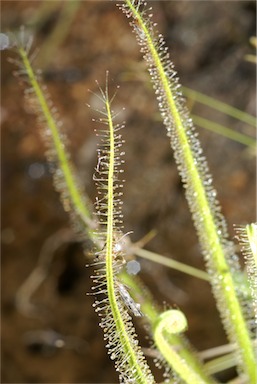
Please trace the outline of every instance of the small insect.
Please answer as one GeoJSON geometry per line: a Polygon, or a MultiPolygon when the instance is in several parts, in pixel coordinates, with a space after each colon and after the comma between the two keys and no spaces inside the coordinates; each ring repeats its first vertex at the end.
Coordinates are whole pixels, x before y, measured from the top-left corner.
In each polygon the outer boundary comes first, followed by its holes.
{"type": "Polygon", "coordinates": [[[119,293],[127,308],[137,317],[142,317],[143,315],[142,311],[140,309],[140,304],[136,303],[135,302],[132,298],[127,290],[123,284],[119,282],[117,282],[118,290],[119,288],[119,293]]]}
{"type": "Polygon", "coordinates": [[[100,170],[102,165],[104,165],[107,159],[107,156],[100,156],[99,155],[97,164],[96,168],[96,172],[100,173],[101,172],[100,170]]]}

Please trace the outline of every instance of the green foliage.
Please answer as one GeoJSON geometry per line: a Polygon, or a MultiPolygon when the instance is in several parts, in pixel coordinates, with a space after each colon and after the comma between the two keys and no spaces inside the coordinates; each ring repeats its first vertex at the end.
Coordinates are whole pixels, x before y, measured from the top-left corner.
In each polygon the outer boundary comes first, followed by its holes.
{"type": "MultiPolygon", "coordinates": [[[[82,192],[74,169],[67,153],[59,121],[50,105],[49,98],[33,68],[28,55],[30,46],[23,42],[23,38],[16,41],[16,49],[21,60],[18,64],[21,70],[19,76],[24,76],[29,85],[26,95],[39,119],[47,149],[48,160],[55,164],[54,173],[55,186],[61,192],[62,200],[65,210],[70,212],[74,228],[82,237],[91,239],[95,244],[95,257],[92,264],[95,270],[92,277],[94,282],[93,291],[97,298],[93,306],[101,317],[100,325],[103,329],[111,359],[115,361],[115,365],[122,383],[154,383],[155,381],[138,342],[131,315],[138,316],[144,315],[151,326],[154,342],[163,357],[159,361],[167,370],[172,369],[176,376],[171,375],[166,378],[168,382],[207,383],[215,382],[209,374],[215,370],[205,368],[184,337],[179,334],[187,328],[187,322],[183,313],[177,310],[171,310],[160,313],[146,293],[141,308],[130,295],[126,286],[132,287],[135,295],[142,294],[142,283],[137,279],[123,273],[125,255],[119,243],[124,236],[122,232],[121,193],[122,182],[119,178],[123,156],[120,130],[123,126],[115,123],[115,115],[112,109],[113,98],[109,98],[107,78],[105,91],[100,89],[100,97],[103,107],[100,122],[105,127],[97,130],[100,140],[95,178],[98,189],[98,197],[96,203],[96,212],[97,220],[92,220],[92,209],[88,199],[82,192]]],[[[252,291],[252,301],[242,293],[238,276],[242,275],[234,250],[233,244],[229,241],[226,226],[212,183],[212,179],[198,139],[181,94],[180,86],[161,35],[157,35],[148,10],[144,2],[127,0],[118,6],[130,20],[148,67],[151,79],[156,93],[160,111],[169,136],[180,175],[186,189],[186,195],[206,264],[207,273],[195,271],[177,264],[172,266],[190,274],[210,281],[220,315],[230,343],[235,345],[238,361],[239,377],[251,384],[255,384],[257,379],[253,343],[253,329],[254,310],[256,315],[256,297],[255,291],[256,267],[256,226],[248,226],[245,231],[250,245],[247,251],[247,268],[252,291]]],[[[161,256],[147,253],[145,257],[157,258],[165,263],[161,256]]]]}
{"type": "Polygon", "coordinates": [[[111,359],[116,360],[116,368],[120,375],[120,381],[126,383],[154,383],[154,379],[146,362],[143,354],[137,344],[136,334],[128,312],[125,309],[124,302],[130,299],[122,283],[118,281],[117,275],[120,271],[125,260],[121,250],[116,245],[121,237],[120,228],[122,214],[120,207],[121,203],[120,196],[121,192],[117,191],[122,187],[119,180],[121,158],[124,153],[119,150],[122,145],[121,136],[119,132],[122,127],[118,124],[114,125],[114,113],[111,108],[112,100],[109,99],[108,90],[107,79],[105,93],[101,90],[102,101],[104,106],[102,113],[101,123],[107,125],[107,129],[98,130],[101,141],[101,145],[98,151],[98,162],[95,179],[97,183],[99,196],[96,203],[100,225],[99,232],[99,239],[105,244],[103,249],[97,253],[97,257],[95,261],[96,266],[100,267],[95,272],[94,278],[96,293],[100,295],[105,294],[104,299],[95,301],[96,310],[101,313],[102,318],[100,324],[104,330],[111,359]]]}
{"type": "Polygon", "coordinates": [[[206,377],[203,377],[202,372],[199,372],[191,366],[187,364],[187,362],[180,353],[180,351],[175,349],[172,345],[170,338],[175,334],[183,332],[187,329],[187,321],[184,314],[178,310],[170,310],[162,313],[158,318],[154,328],[154,340],[156,345],[160,351],[163,356],[169,364],[169,365],[175,369],[178,376],[186,383],[197,383],[201,384],[205,383],[209,383],[212,381],[206,377]]]}
{"type": "Polygon", "coordinates": [[[157,36],[154,31],[154,26],[150,19],[149,13],[144,4],[140,2],[127,0],[121,7],[123,11],[130,19],[146,61],[156,94],[161,114],[171,140],[171,144],[181,177],[186,189],[186,195],[205,259],[208,272],[212,277],[211,282],[213,291],[224,327],[231,342],[237,344],[245,370],[250,382],[254,383],[256,379],[255,358],[249,332],[239,300],[236,284],[232,274],[240,268],[235,257],[233,247],[228,237],[225,221],[220,212],[220,208],[216,198],[216,192],[212,185],[212,181],[205,158],[202,154],[202,150],[183,100],[173,67],[164,44],[164,40],[161,35],[157,36]],[[144,10],[139,10],[142,5],[144,10]]]}

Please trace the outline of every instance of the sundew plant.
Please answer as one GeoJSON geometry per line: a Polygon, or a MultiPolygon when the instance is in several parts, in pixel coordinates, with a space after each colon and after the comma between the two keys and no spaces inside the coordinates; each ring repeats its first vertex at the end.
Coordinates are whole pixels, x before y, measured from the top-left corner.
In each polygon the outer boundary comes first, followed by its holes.
{"type": "Polygon", "coordinates": [[[238,235],[245,258],[245,268],[249,284],[244,284],[245,271],[241,267],[235,252],[235,246],[229,238],[226,222],[221,210],[206,159],[184,99],[179,81],[163,37],[154,21],[154,11],[146,2],[138,0],[126,0],[116,5],[124,15],[124,21],[130,24],[149,73],[161,115],[180,175],[206,267],[207,273],[180,266],[184,272],[209,280],[230,349],[220,359],[221,368],[217,368],[217,359],[210,360],[206,365],[184,334],[190,325],[184,313],[173,305],[175,309],[157,309],[139,278],[133,275],[136,264],[131,264],[132,274],[126,272],[127,254],[133,251],[133,245],[123,227],[122,196],[124,186],[123,173],[123,164],[125,160],[123,133],[126,125],[119,122],[114,106],[120,92],[112,94],[109,90],[109,71],[106,72],[106,84],[102,87],[98,86],[98,92],[95,96],[102,106],[96,110],[92,107],[95,118],[94,125],[98,142],[97,154],[98,158],[93,179],[98,191],[94,208],[83,190],[67,150],[61,124],[41,78],[32,65],[31,47],[32,41],[23,30],[17,36],[2,35],[1,48],[10,48],[16,51],[16,58],[12,60],[18,68],[16,74],[24,82],[26,100],[38,118],[48,160],[53,170],[54,186],[60,192],[65,211],[69,212],[74,230],[84,244],[89,238],[92,242],[92,259],[88,266],[91,270],[92,290],[89,294],[96,297],[93,306],[100,318],[100,324],[107,349],[121,383],[149,384],[157,382],[139,341],[133,320],[139,318],[148,323],[147,330],[152,341],[152,350],[155,362],[164,372],[163,381],[169,383],[205,384],[218,382],[214,374],[226,368],[226,357],[237,369],[237,377],[231,383],[257,383],[256,358],[256,328],[257,316],[256,281],[257,277],[256,244],[257,232],[255,223],[238,229],[238,235]],[[138,304],[137,299],[139,292],[142,299],[138,304]]]}

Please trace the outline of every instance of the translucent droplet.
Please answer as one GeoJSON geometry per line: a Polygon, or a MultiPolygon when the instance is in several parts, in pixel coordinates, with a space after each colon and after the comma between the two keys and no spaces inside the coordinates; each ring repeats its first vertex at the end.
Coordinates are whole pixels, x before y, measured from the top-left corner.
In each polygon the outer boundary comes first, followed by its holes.
{"type": "Polygon", "coordinates": [[[6,34],[0,33],[0,50],[4,50],[9,48],[10,46],[10,42],[9,38],[6,34]]]}
{"type": "Polygon", "coordinates": [[[33,179],[40,179],[45,173],[45,168],[43,164],[37,162],[30,165],[28,171],[29,176],[33,179]]]}
{"type": "Polygon", "coordinates": [[[128,273],[132,275],[134,275],[138,274],[141,269],[140,263],[138,261],[134,260],[128,262],[126,268],[128,273]]]}

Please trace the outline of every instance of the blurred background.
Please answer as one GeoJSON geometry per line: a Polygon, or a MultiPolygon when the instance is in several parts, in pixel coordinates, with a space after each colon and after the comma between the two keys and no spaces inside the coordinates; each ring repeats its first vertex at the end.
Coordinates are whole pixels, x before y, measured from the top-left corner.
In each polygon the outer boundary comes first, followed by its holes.
{"type": "MultiPolygon", "coordinates": [[[[13,73],[15,66],[6,60],[14,54],[5,50],[1,55],[2,75],[1,81],[2,97],[1,112],[2,144],[2,383],[118,383],[117,375],[108,357],[98,319],[92,307],[93,298],[85,294],[91,290],[90,269],[84,266],[89,261],[70,228],[69,220],[54,189],[36,119],[23,97],[23,90],[13,73]],[[39,257],[45,257],[49,265],[47,277],[31,298],[37,309],[33,314],[25,310],[24,303],[15,304],[22,285],[37,264],[39,257]]],[[[92,178],[96,161],[96,139],[94,130],[98,125],[91,120],[97,114],[85,104],[99,108],[97,97],[88,91],[98,92],[95,79],[104,87],[106,70],[109,70],[110,87],[113,91],[120,85],[115,104],[126,124],[123,134],[125,143],[124,231],[133,230],[132,239],[137,241],[154,229],[157,235],[145,246],[150,250],[199,268],[205,268],[166,132],[160,120],[154,95],[141,54],[126,18],[111,1],[2,1],[1,23],[3,32],[16,31],[23,25],[34,37],[33,49],[40,48],[34,66],[43,69],[42,76],[64,124],[68,146],[86,192],[93,202],[96,194],[92,178]]],[[[249,40],[255,33],[255,1],[151,1],[155,20],[168,45],[182,84],[251,114],[255,115],[255,65],[245,57],[255,53],[249,40]]],[[[199,127],[199,136],[207,158],[231,237],[236,236],[232,226],[255,221],[255,153],[248,146],[199,127]]],[[[227,343],[224,335],[208,283],[140,258],[141,270],[140,275],[162,308],[176,306],[183,310],[189,321],[188,337],[197,349],[202,350],[227,343]]],[[[217,123],[254,138],[254,127],[206,106],[188,96],[188,105],[193,114],[217,123]]],[[[138,324],[142,346],[149,347],[143,327],[138,324]]],[[[223,379],[228,379],[232,373],[227,372],[223,379]]],[[[161,376],[157,372],[156,377],[161,382],[161,376]]]]}

